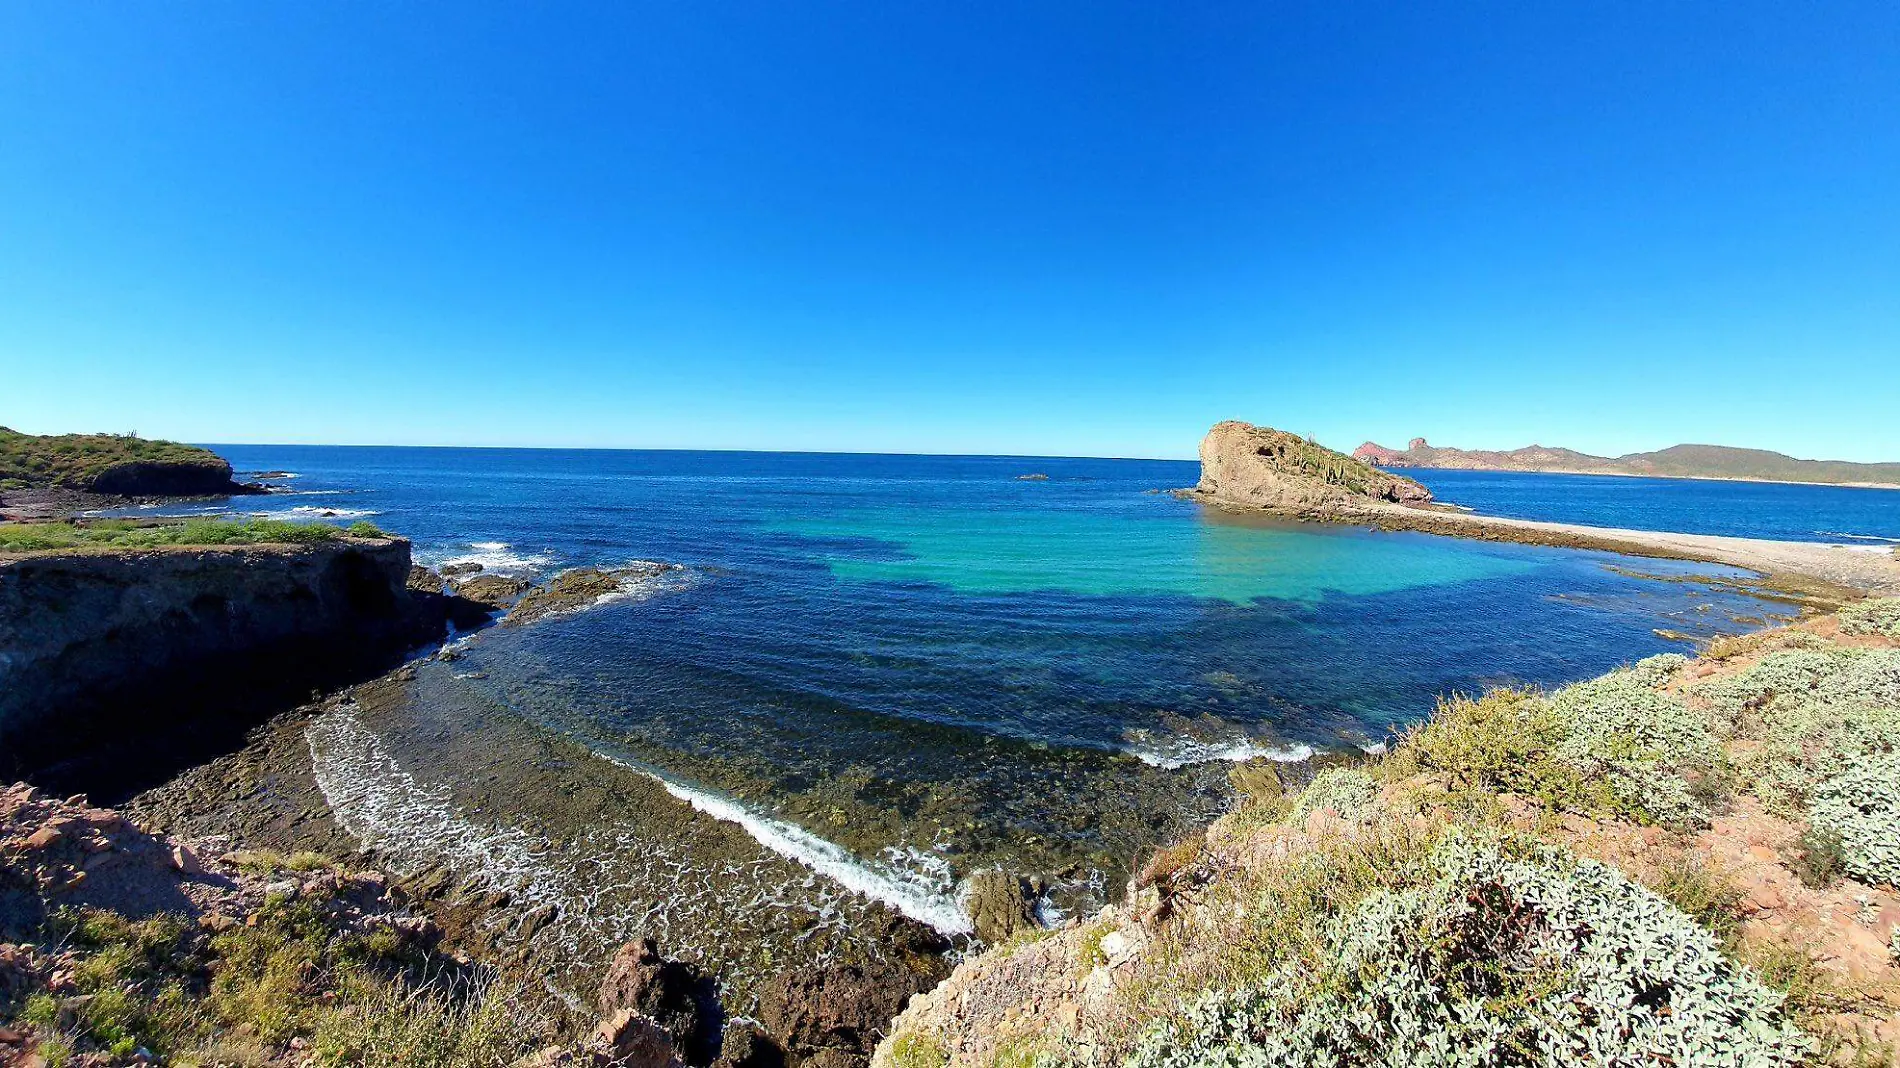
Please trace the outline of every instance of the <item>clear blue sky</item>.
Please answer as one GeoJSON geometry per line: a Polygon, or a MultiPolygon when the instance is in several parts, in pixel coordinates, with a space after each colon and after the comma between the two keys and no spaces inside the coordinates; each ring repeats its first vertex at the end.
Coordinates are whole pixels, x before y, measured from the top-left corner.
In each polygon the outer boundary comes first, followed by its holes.
{"type": "Polygon", "coordinates": [[[1208,423],[1231,416],[1296,429],[1347,449],[1368,438],[1498,447],[1539,441],[1610,453],[1702,440],[1861,460],[1900,460],[1900,6],[1890,3],[1159,4],[314,2],[0,3],[0,422],[33,432],[109,429],[202,441],[511,444],[1189,456],[1208,423]]]}

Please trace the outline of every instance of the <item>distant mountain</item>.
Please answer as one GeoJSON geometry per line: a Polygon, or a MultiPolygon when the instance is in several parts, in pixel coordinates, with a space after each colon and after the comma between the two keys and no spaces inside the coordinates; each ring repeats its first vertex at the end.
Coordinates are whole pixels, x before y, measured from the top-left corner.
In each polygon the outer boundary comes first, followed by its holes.
{"type": "Polygon", "coordinates": [[[1537,445],[1507,451],[1475,450],[1431,446],[1424,438],[1414,438],[1403,452],[1367,442],[1354,451],[1353,457],[1381,468],[1421,467],[1481,470],[1526,471],[1868,485],[1900,488],[1900,463],[1867,463],[1799,459],[1771,451],[1689,443],[1651,452],[1634,453],[1612,458],[1537,445]]]}

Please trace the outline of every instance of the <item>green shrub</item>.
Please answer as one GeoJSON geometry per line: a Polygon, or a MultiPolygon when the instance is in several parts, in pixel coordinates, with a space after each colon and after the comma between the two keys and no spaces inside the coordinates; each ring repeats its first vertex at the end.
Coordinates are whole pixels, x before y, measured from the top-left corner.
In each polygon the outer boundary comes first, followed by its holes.
{"type": "Polygon", "coordinates": [[[1741,780],[1775,812],[1793,817],[1806,809],[1810,792],[1848,762],[1859,758],[1900,750],[1900,651],[1831,647],[1820,650],[1791,650],[1771,653],[1737,676],[1700,685],[1691,692],[1735,737],[1753,743],[1742,749],[1738,765],[1741,780]]]}
{"type": "Polygon", "coordinates": [[[1334,767],[1323,770],[1299,795],[1287,819],[1298,822],[1311,813],[1323,809],[1330,809],[1345,820],[1362,820],[1370,817],[1375,808],[1379,791],[1378,786],[1366,772],[1357,768],[1334,767]]]}
{"type": "Polygon", "coordinates": [[[1843,863],[1848,871],[1865,880],[1900,886],[1900,752],[1855,758],[1842,773],[1820,784],[1814,791],[1808,808],[1811,827],[1838,835],[1843,863]]]}
{"type": "Polygon", "coordinates": [[[1837,883],[1846,870],[1843,841],[1839,833],[1829,828],[1811,826],[1804,830],[1797,842],[1797,855],[1789,862],[1789,866],[1806,886],[1826,889],[1837,883]]]}
{"type": "Polygon", "coordinates": [[[1741,919],[1740,907],[1747,894],[1723,872],[1686,854],[1678,861],[1663,868],[1652,886],[1654,891],[1726,945],[1738,935],[1741,919]]]}
{"type": "Polygon", "coordinates": [[[1574,860],[1545,846],[1452,832],[1414,868],[1334,917],[1313,950],[1288,961],[1250,986],[1213,990],[1144,1035],[1130,1063],[1138,1068],[1390,1065],[1555,1065],[1559,1064],[1796,1065],[1808,1059],[1811,1044],[1783,1015],[1781,999],[1724,957],[1712,936],[1666,902],[1599,863],[1574,860]]]}
{"type": "MultiPolygon", "coordinates": [[[[191,519],[178,524],[141,525],[126,521],[98,521],[81,526],[65,523],[0,524],[0,552],[25,552],[87,547],[212,546],[275,543],[307,544],[331,541],[347,532],[329,524],[290,522],[264,519],[230,520],[191,519]]],[[[371,524],[357,523],[346,533],[360,537],[387,537],[371,524]]]]}
{"type": "Polygon", "coordinates": [[[1550,808],[1590,811],[1611,807],[1612,797],[1602,779],[1585,779],[1574,766],[1557,755],[1568,734],[1544,697],[1528,690],[1495,690],[1476,700],[1459,694],[1441,701],[1434,715],[1407,734],[1396,750],[1398,757],[1414,759],[1418,770],[1444,773],[1456,790],[1481,793],[1511,793],[1537,798],[1550,808]]]}
{"type": "Polygon", "coordinates": [[[1680,669],[1683,657],[1657,657],[1591,680],[1565,687],[1550,696],[1550,711],[1565,731],[1556,755],[1586,778],[1604,781],[1620,812],[1644,822],[1681,826],[1706,824],[1709,809],[1693,784],[1721,772],[1722,749],[1705,716],[1689,708],[1681,699],[1655,689],[1680,669]]]}
{"type": "MultiPolygon", "coordinates": [[[[1864,600],[1845,606],[1839,610],[1837,615],[1841,631],[1848,634],[1876,635],[1900,642],[1900,598],[1879,598],[1864,600]]],[[[1896,554],[1900,556],[1900,547],[1896,547],[1896,554]]]]}

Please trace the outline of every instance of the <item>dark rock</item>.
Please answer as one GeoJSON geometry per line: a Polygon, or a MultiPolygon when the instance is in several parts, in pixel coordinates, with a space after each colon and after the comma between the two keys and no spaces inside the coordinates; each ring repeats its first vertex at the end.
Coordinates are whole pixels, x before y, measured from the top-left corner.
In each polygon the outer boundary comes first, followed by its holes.
{"type": "Polygon", "coordinates": [[[749,1022],[737,1022],[726,1027],[719,1056],[713,1063],[713,1068],[785,1068],[786,1062],[784,1051],[774,1039],[756,1024],[749,1022]]]}
{"type": "Polygon", "coordinates": [[[677,569],[679,564],[644,563],[616,569],[574,568],[560,573],[547,582],[524,593],[501,622],[505,625],[522,625],[556,614],[588,607],[602,598],[625,590],[629,583],[677,569]]]}
{"type": "Polygon", "coordinates": [[[719,1050],[717,1042],[721,1013],[712,979],[690,964],[662,957],[655,939],[644,938],[625,944],[616,954],[599,989],[599,1004],[603,1014],[610,1015],[619,1010],[632,1010],[659,1023],[691,1064],[708,1064],[719,1050]]]}
{"type": "Polygon", "coordinates": [[[756,1014],[763,1027],[779,1041],[793,1064],[846,1064],[861,1068],[887,1033],[891,1021],[915,995],[933,986],[934,979],[898,965],[831,964],[779,973],[760,989],[756,1014]]]}
{"type": "Polygon", "coordinates": [[[409,570],[406,582],[407,587],[410,591],[437,594],[446,593],[446,586],[441,575],[425,567],[418,565],[412,565],[409,570]]]}
{"type": "Polygon", "coordinates": [[[474,574],[484,571],[484,565],[478,562],[461,562],[444,565],[440,570],[441,575],[451,577],[474,574]]]}
{"type": "Polygon", "coordinates": [[[472,578],[455,580],[451,584],[454,592],[463,598],[494,609],[501,609],[510,606],[530,588],[531,584],[525,580],[492,574],[479,574],[472,578]]]}

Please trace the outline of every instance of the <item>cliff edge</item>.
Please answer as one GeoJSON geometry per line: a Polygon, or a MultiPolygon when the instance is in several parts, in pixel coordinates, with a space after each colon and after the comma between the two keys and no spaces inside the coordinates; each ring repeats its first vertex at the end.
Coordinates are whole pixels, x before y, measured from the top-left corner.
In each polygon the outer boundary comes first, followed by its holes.
{"type": "Polygon", "coordinates": [[[167,726],[178,727],[226,697],[237,708],[278,692],[304,697],[309,691],[391,666],[408,649],[443,633],[439,599],[409,591],[410,547],[405,539],[340,536],[304,543],[193,546],[87,547],[0,555],[0,774],[15,775],[72,757],[83,748],[167,726]]]}
{"type": "Polygon", "coordinates": [[[1288,432],[1231,420],[1214,425],[1199,446],[1202,471],[1196,494],[1211,501],[1261,508],[1302,517],[1343,514],[1392,504],[1421,505],[1431,503],[1432,493],[1414,480],[1380,471],[1366,463],[1288,432]]]}

